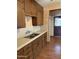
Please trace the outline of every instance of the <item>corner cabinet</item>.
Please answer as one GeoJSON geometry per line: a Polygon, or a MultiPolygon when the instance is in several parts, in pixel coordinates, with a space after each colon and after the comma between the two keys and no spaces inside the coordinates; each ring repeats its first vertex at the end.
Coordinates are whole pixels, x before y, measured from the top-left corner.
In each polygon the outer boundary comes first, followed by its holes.
{"type": "Polygon", "coordinates": [[[47,32],[45,33],[39,37],[29,44],[25,46],[18,51],[17,52],[17,59],[37,59],[37,57],[41,51],[47,44],[47,32]]]}
{"type": "Polygon", "coordinates": [[[17,3],[17,28],[24,28],[25,26],[25,18],[24,5],[24,1],[22,0],[18,0],[17,3]]]}

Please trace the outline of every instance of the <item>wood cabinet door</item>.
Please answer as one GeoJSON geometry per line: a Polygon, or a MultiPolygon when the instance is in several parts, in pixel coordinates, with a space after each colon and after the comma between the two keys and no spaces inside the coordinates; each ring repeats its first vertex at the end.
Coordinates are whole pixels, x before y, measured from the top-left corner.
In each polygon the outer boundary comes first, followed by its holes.
{"type": "Polygon", "coordinates": [[[25,0],[25,14],[31,16],[35,16],[36,18],[36,8],[35,1],[33,0],[25,0]]]}
{"type": "Polygon", "coordinates": [[[25,15],[27,16],[31,16],[31,8],[32,6],[31,7],[31,3],[32,5],[31,0],[25,0],[25,15]]]}
{"type": "Polygon", "coordinates": [[[31,43],[25,46],[24,47],[24,55],[27,56],[26,59],[33,59],[33,53],[32,48],[32,44],[31,43]]]}
{"type": "Polygon", "coordinates": [[[31,43],[25,46],[24,47],[24,55],[27,55],[32,54],[32,48],[31,43]]]}
{"type": "Polygon", "coordinates": [[[43,7],[42,7],[37,3],[36,3],[37,15],[37,25],[43,25],[43,7]]]}
{"type": "Polygon", "coordinates": [[[31,10],[32,16],[35,16],[36,18],[37,13],[36,6],[36,2],[33,0],[31,0],[32,5],[31,10]]]}
{"type": "Polygon", "coordinates": [[[25,0],[18,0],[19,4],[19,6],[23,9],[25,9],[25,0]]]}
{"type": "Polygon", "coordinates": [[[43,21],[42,16],[43,16],[41,11],[40,10],[37,14],[37,19],[38,25],[43,25],[43,21]]]}
{"type": "Polygon", "coordinates": [[[17,51],[17,55],[20,56],[24,56],[24,48],[21,48],[21,49],[17,51]]]}
{"type": "Polygon", "coordinates": [[[40,52],[42,48],[42,46],[41,37],[39,37],[34,41],[33,42],[33,51],[34,59],[36,59],[40,52]]]}
{"type": "Polygon", "coordinates": [[[20,3],[21,2],[17,2],[17,27],[20,28],[24,28],[25,26],[25,14],[23,9],[21,8],[20,3]]]}
{"type": "Polygon", "coordinates": [[[17,59],[33,59],[33,53],[31,43],[27,45],[22,48],[18,51],[17,52],[17,56],[18,54],[17,59]]]}
{"type": "Polygon", "coordinates": [[[32,43],[33,47],[33,56],[34,54],[33,58],[36,59],[36,58],[38,54],[38,47],[37,49],[38,45],[38,42],[37,44],[38,40],[37,38],[36,41],[35,39],[32,43]]]}
{"type": "Polygon", "coordinates": [[[44,44],[46,47],[47,43],[47,31],[44,35],[44,44]]]}

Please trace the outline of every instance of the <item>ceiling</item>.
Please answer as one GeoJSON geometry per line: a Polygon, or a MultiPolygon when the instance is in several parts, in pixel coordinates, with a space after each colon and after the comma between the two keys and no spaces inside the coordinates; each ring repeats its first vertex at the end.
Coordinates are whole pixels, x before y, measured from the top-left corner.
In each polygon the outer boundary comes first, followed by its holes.
{"type": "Polygon", "coordinates": [[[49,5],[49,4],[56,3],[56,2],[59,3],[62,1],[60,0],[34,0],[42,6],[45,7],[49,5]]]}

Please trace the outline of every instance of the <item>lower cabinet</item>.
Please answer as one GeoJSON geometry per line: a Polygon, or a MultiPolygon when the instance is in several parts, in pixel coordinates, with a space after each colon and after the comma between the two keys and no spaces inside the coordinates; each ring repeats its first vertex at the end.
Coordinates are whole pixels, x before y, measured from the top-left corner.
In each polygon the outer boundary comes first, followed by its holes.
{"type": "Polygon", "coordinates": [[[43,46],[44,48],[47,44],[47,31],[43,36],[43,46]]]}
{"type": "Polygon", "coordinates": [[[17,52],[17,59],[33,59],[33,53],[32,48],[32,44],[31,43],[27,45],[22,48],[18,51],[17,52]]]}
{"type": "Polygon", "coordinates": [[[34,57],[33,55],[34,59],[36,59],[36,58],[40,52],[41,50],[41,44],[40,46],[41,42],[39,41],[41,41],[40,37],[36,39],[33,43],[33,51],[34,57]]]}
{"type": "Polygon", "coordinates": [[[38,55],[39,55],[41,51],[47,44],[47,32],[45,33],[39,37],[34,41],[32,42],[33,50],[33,55],[34,59],[36,59],[38,55]]]}
{"type": "Polygon", "coordinates": [[[18,51],[17,52],[17,59],[36,59],[36,58],[39,54],[42,49],[47,45],[47,32],[45,33],[36,39],[31,43],[25,46],[18,51]]]}

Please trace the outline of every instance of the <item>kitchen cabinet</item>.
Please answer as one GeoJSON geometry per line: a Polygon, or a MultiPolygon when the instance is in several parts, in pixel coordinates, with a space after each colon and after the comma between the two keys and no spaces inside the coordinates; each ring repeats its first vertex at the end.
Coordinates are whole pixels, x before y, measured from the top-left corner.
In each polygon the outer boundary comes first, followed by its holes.
{"type": "Polygon", "coordinates": [[[43,16],[42,11],[38,11],[37,14],[37,24],[39,25],[43,25],[43,16]]]}
{"type": "Polygon", "coordinates": [[[19,2],[22,0],[18,0],[17,3],[17,28],[24,28],[25,26],[25,16],[24,7],[22,6],[24,6],[23,2],[19,2]]]}
{"type": "Polygon", "coordinates": [[[18,51],[17,52],[17,59],[36,59],[39,54],[43,48],[47,45],[47,32],[43,34],[37,38],[29,44],[25,46],[18,51]]]}
{"type": "Polygon", "coordinates": [[[36,39],[33,43],[33,49],[34,59],[36,59],[36,58],[40,52],[41,50],[41,42],[39,41],[41,41],[40,37],[36,39]]]}
{"type": "Polygon", "coordinates": [[[17,2],[20,8],[22,8],[24,11],[25,7],[25,0],[18,0],[18,2],[17,2]]]}
{"type": "Polygon", "coordinates": [[[28,16],[37,17],[32,21],[34,22],[32,22],[34,26],[41,25],[43,25],[43,7],[41,7],[38,3],[33,0],[17,0],[17,28],[24,28],[26,24],[25,23],[25,15],[28,16]]]}
{"type": "Polygon", "coordinates": [[[22,48],[18,51],[17,50],[17,55],[20,56],[24,56],[24,47],[22,48]]]}
{"type": "Polygon", "coordinates": [[[36,17],[37,15],[36,3],[35,0],[31,0],[32,4],[31,8],[31,12],[32,16],[36,17]]]}
{"type": "Polygon", "coordinates": [[[36,7],[37,5],[37,21],[38,25],[43,25],[43,7],[41,6],[37,3],[36,7]]]}
{"type": "Polygon", "coordinates": [[[48,32],[44,33],[43,38],[43,49],[47,44],[47,33],[48,32]]]}
{"type": "Polygon", "coordinates": [[[33,53],[32,48],[32,44],[31,43],[29,44],[24,47],[24,55],[28,57],[25,59],[33,59],[33,53]]]}
{"type": "Polygon", "coordinates": [[[47,36],[46,38],[47,34],[46,32],[45,34],[44,34],[39,37],[34,41],[33,40],[33,44],[31,45],[33,45],[33,49],[34,59],[36,59],[40,52],[47,44],[47,36]]]}
{"type": "Polygon", "coordinates": [[[34,19],[33,22],[34,26],[39,25],[43,25],[43,7],[41,6],[36,2],[35,4],[36,8],[37,19],[34,19]]]}
{"type": "Polygon", "coordinates": [[[17,52],[17,59],[33,59],[32,47],[31,44],[29,44],[25,46],[18,51],[17,52]]]}
{"type": "Polygon", "coordinates": [[[33,0],[25,0],[25,15],[28,16],[36,16],[36,8],[35,1],[33,0]]]}
{"type": "Polygon", "coordinates": [[[31,0],[25,0],[25,15],[27,16],[31,16],[31,0]]]}

